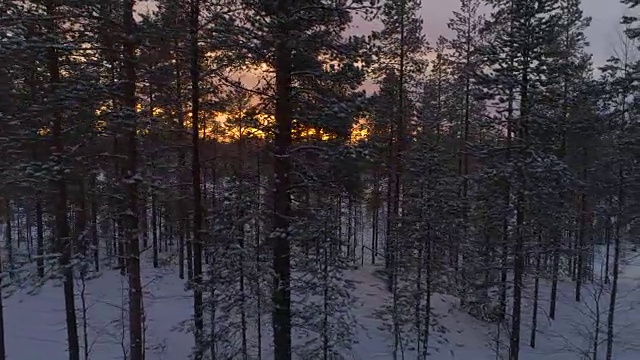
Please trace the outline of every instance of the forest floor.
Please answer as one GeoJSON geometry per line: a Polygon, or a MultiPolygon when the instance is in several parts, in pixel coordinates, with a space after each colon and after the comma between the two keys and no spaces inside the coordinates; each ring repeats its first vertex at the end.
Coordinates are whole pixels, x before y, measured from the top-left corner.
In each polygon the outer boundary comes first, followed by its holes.
{"type": "MultiPolygon", "coordinates": [[[[564,282],[559,285],[557,316],[555,320],[549,320],[549,282],[541,279],[537,340],[536,349],[529,347],[532,308],[531,301],[532,286],[527,282],[523,312],[521,360],[555,359],[562,360],[593,358],[593,338],[597,315],[600,317],[599,354],[596,359],[604,359],[608,305],[610,285],[587,284],[582,290],[583,300],[579,303],[574,300],[575,283],[564,282]]],[[[46,284],[34,294],[26,290],[19,290],[4,300],[6,341],[8,360],[66,360],[66,340],[63,292],[60,285],[46,284]]],[[[143,269],[145,297],[147,360],[187,360],[193,344],[193,336],[181,330],[192,314],[192,298],[173,268],[153,269],[145,262],[143,269]]],[[[89,350],[89,360],[124,359],[123,350],[127,337],[123,324],[127,324],[126,303],[126,279],[116,271],[106,271],[97,278],[87,281],[85,293],[89,350]]],[[[434,294],[432,303],[434,316],[438,319],[439,326],[433,329],[430,343],[433,347],[431,359],[437,360],[454,359],[473,360],[496,359],[496,336],[498,328],[476,319],[458,309],[457,301],[448,295],[434,294]]],[[[357,318],[362,326],[358,333],[359,341],[353,349],[352,359],[392,359],[391,352],[392,336],[380,328],[383,323],[373,315],[390,297],[372,266],[367,265],[348,274],[357,284],[355,294],[359,299],[357,318]]],[[[619,293],[616,311],[616,341],[614,347],[616,360],[640,360],[640,258],[636,255],[623,266],[619,284],[619,293]]],[[[82,304],[79,295],[76,304],[79,311],[79,323],[81,338],[83,333],[82,304]]],[[[503,341],[500,353],[505,353],[505,329],[501,329],[503,341]]],[[[75,285],[78,295],[83,287],[79,280],[75,285]]],[[[415,359],[414,355],[407,350],[404,359],[415,359]]],[[[270,359],[266,349],[262,359],[270,359]]]]}

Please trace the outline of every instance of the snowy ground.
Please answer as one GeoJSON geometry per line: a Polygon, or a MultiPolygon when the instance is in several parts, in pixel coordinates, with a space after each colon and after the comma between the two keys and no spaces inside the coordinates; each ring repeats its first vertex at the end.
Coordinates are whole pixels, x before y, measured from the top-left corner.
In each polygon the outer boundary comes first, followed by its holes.
{"type": "MultiPolygon", "coordinates": [[[[549,283],[541,281],[538,345],[534,350],[528,346],[530,334],[531,302],[527,301],[523,310],[522,353],[521,359],[582,359],[581,353],[590,351],[597,312],[601,314],[600,350],[605,350],[604,339],[606,335],[606,314],[608,309],[609,285],[604,286],[599,303],[599,310],[595,312],[598,285],[585,286],[582,303],[574,302],[574,283],[560,284],[557,320],[548,320],[549,283]]],[[[16,293],[4,301],[6,341],[9,360],[66,360],[66,345],[62,290],[61,286],[48,285],[32,296],[25,291],[16,293]]],[[[177,330],[181,322],[190,318],[192,303],[189,292],[184,291],[184,281],[177,278],[174,270],[154,270],[145,265],[144,271],[145,297],[144,304],[147,316],[147,358],[153,360],[168,360],[187,359],[193,342],[191,335],[177,330]]],[[[117,272],[110,271],[87,283],[86,300],[91,360],[123,359],[123,339],[122,324],[126,322],[125,306],[126,282],[117,272]]],[[[495,348],[496,325],[490,326],[459,311],[451,298],[435,294],[433,303],[434,311],[440,318],[440,324],[448,330],[439,340],[434,336],[432,343],[439,349],[433,352],[432,359],[496,359],[495,348]]],[[[391,337],[379,330],[380,322],[372,314],[389,298],[381,280],[373,274],[375,269],[369,265],[352,272],[351,276],[359,283],[356,292],[361,302],[358,317],[363,327],[359,334],[360,342],[354,348],[354,359],[391,359],[390,352],[391,337]]],[[[620,280],[620,288],[616,322],[617,339],[614,359],[619,360],[640,360],[640,259],[634,259],[624,267],[620,280]]],[[[82,307],[79,298],[76,306],[82,307]]],[[[527,295],[533,290],[529,285],[527,295]]],[[[78,281],[77,290],[82,290],[78,281]]]]}

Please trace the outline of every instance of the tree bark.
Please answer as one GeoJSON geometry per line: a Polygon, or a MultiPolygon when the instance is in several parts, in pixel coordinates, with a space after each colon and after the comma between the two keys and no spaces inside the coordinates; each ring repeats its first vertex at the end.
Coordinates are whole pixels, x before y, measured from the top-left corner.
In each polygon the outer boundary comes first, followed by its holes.
{"type": "MultiPolygon", "coordinates": [[[[289,157],[289,152],[292,140],[292,108],[291,104],[292,86],[292,58],[293,52],[289,44],[291,35],[287,21],[284,21],[278,28],[275,58],[276,88],[275,120],[277,129],[275,136],[274,157],[274,211],[273,228],[269,240],[273,249],[273,267],[274,271],[272,300],[274,308],[272,313],[274,352],[274,360],[291,360],[291,310],[290,287],[290,218],[291,214],[290,181],[291,163],[289,157]]],[[[276,9],[277,16],[289,19],[293,1],[289,0],[278,0],[276,9]]]]}
{"type": "Polygon", "coordinates": [[[203,225],[203,217],[201,199],[201,170],[199,144],[199,129],[200,93],[199,82],[200,74],[198,37],[200,4],[200,0],[191,0],[190,19],[191,61],[191,78],[192,92],[191,96],[192,108],[192,159],[193,211],[193,235],[192,239],[193,251],[193,280],[194,300],[193,305],[194,309],[195,337],[196,348],[195,355],[196,360],[201,360],[204,352],[204,344],[203,333],[204,329],[203,308],[202,277],[202,237],[204,232],[203,225]]]}
{"type": "Polygon", "coordinates": [[[153,267],[157,269],[159,265],[158,262],[158,255],[159,251],[158,246],[159,246],[158,241],[158,231],[159,233],[158,224],[158,219],[156,198],[155,191],[152,195],[151,205],[152,209],[152,240],[153,262],[153,267]]]}
{"type": "Polygon", "coordinates": [[[138,159],[137,140],[136,87],[135,22],[133,15],[133,11],[135,0],[123,0],[123,59],[124,77],[123,91],[124,107],[127,113],[125,117],[128,121],[126,135],[127,142],[126,165],[123,181],[127,204],[124,218],[126,229],[126,239],[128,247],[129,312],[129,351],[131,360],[143,360],[144,356],[143,347],[143,324],[142,293],[140,269],[140,257],[138,223],[138,182],[137,163],[138,159]]]}
{"type": "Polygon", "coordinates": [[[606,356],[605,359],[609,360],[613,359],[614,327],[614,321],[616,306],[618,283],[620,256],[620,248],[623,208],[623,198],[624,194],[623,189],[624,175],[622,165],[620,165],[619,174],[618,207],[615,226],[614,249],[614,257],[612,267],[612,277],[610,298],[607,322],[606,356]]]}
{"type": "Polygon", "coordinates": [[[44,253],[45,255],[44,246],[44,234],[43,213],[42,202],[40,198],[38,198],[36,204],[36,226],[37,234],[36,245],[37,259],[36,257],[37,270],[38,276],[43,279],[45,274],[44,253]]]}
{"type": "Polygon", "coordinates": [[[540,237],[538,240],[538,248],[536,249],[535,260],[535,271],[534,288],[534,292],[532,320],[530,342],[531,349],[536,347],[536,339],[537,325],[538,313],[539,291],[540,269],[541,260],[541,256],[540,237]]]}
{"type": "Polygon", "coordinates": [[[4,269],[2,267],[2,258],[0,255],[0,360],[6,360],[5,332],[4,327],[4,314],[3,295],[2,290],[3,286],[2,281],[4,269]]]}
{"type": "Polygon", "coordinates": [[[13,228],[12,224],[13,212],[11,206],[11,201],[7,199],[6,203],[6,207],[5,232],[5,250],[7,258],[7,265],[10,278],[14,278],[14,264],[13,233],[13,228]]]}
{"type": "MultiPolygon", "coordinates": [[[[60,255],[58,260],[63,276],[63,287],[65,302],[66,324],[69,360],[80,360],[80,354],[75,302],[73,269],[70,263],[71,255],[71,245],[67,212],[67,187],[62,160],[65,150],[64,141],[62,137],[63,131],[63,120],[58,104],[53,104],[52,112],[53,120],[52,132],[54,141],[55,153],[58,170],[55,176],[55,187],[57,191],[55,207],[56,247],[60,255]]],[[[60,78],[60,74],[58,54],[55,46],[47,47],[47,64],[52,97],[56,99],[60,78]]],[[[46,10],[48,18],[48,30],[51,35],[57,34],[57,25],[54,20],[57,15],[58,6],[55,0],[49,0],[46,4],[46,10]]]]}
{"type": "Polygon", "coordinates": [[[100,245],[98,233],[98,215],[99,207],[97,201],[96,175],[92,173],[90,181],[90,192],[91,206],[92,226],[91,231],[93,251],[94,268],[95,272],[100,272],[100,253],[99,249],[100,245]]]}

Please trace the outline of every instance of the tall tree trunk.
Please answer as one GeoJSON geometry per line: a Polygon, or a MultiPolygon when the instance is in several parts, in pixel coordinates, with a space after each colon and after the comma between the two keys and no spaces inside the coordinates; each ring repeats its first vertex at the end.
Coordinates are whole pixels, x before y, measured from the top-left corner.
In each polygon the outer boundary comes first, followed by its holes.
{"type": "Polygon", "coordinates": [[[44,235],[43,212],[41,197],[36,200],[36,224],[37,236],[36,245],[37,259],[36,257],[37,271],[38,275],[41,279],[44,278],[45,272],[44,256],[45,252],[44,245],[44,235]]]}
{"type": "MultiPolygon", "coordinates": [[[[502,238],[501,261],[500,297],[500,313],[501,321],[504,321],[506,317],[507,305],[507,297],[508,265],[509,246],[510,238],[508,222],[508,217],[504,215],[502,219],[502,238]]],[[[506,146],[505,163],[509,163],[511,160],[511,155],[513,124],[512,120],[514,108],[514,91],[513,87],[509,87],[509,93],[507,115],[507,123],[506,146]]],[[[505,181],[505,186],[503,204],[505,214],[509,211],[511,202],[511,185],[508,178],[505,181]]]]}
{"type": "Polygon", "coordinates": [[[127,271],[128,262],[126,257],[127,255],[125,233],[123,218],[122,214],[119,212],[125,210],[121,207],[117,207],[119,213],[116,216],[115,224],[114,225],[115,237],[117,240],[117,246],[116,251],[118,258],[118,266],[120,270],[120,273],[123,277],[127,271]]]}
{"type": "Polygon", "coordinates": [[[426,254],[425,255],[426,282],[424,292],[425,290],[425,312],[422,337],[423,349],[423,359],[427,359],[429,355],[429,341],[430,337],[431,313],[430,311],[432,302],[432,238],[430,225],[427,228],[427,237],[425,247],[426,254]]]}
{"type": "Polygon", "coordinates": [[[560,229],[554,228],[555,233],[553,238],[554,244],[553,243],[552,273],[552,277],[550,297],[549,317],[552,319],[555,319],[556,313],[557,293],[559,276],[560,254],[560,244],[562,237],[562,233],[560,229]]]}
{"type": "Polygon", "coordinates": [[[31,233],[32,225],[32,215],[30,203],[28,201],[25,207],[25,225],[26,233],[27,251],[29,262],[33,261],[32,260],[32,231],[31,233]]]}
{"type": "Polygon", "coordinates": [[[524,165],[522,164],[527,156],[529,145],[528,131],[530,111],[529,104],[529,75],[530,63],[529,52],[526,47],[522,52],[523,61],[520,88],[520,116],[517,131],[517,138],[519,147],[518,156],[519,160],[517,178],[519,182],[519,188],[516,201],[516,237],[514,247],[514,278],[512,318],[510,339],[509,360],[519,360],[521,323],[521,310],[523,282],[525,267],[525,214],[526,196],[524,187],[526,183],[524,165]]]}
{"type": "Polygon", "coordinates": [[[80,253],[83,258],[83,263],[86,255],[87,244],[85,231],[87,222],[86,193],[84,184],[84,180],[78,180],[78,192],[76,196],[76,201],[74,212],[75,216],[74,229],[74,239],[76,251],[80,253]]]}
{"type": "MultiPolygon", "coordinates": [[[[585,251],[585,234],[586,230],[587,198],[585,191],[580,192],[579,216],[578,221],[577,252],[576,269],[577,274],[576,277],[575,301],[580,302],[581,298],[581,290],[583,282],[585,278],[585,272],[586,268],[584,263],[585,251]]],[[[582,150],[582,178],[581,180],[586,183],[587,181],[587,168],[588,154],[587,149],[585,146],[582,150]]]]}
{"type": "Polygon", "coordinates": [[[262,360],[262,306],[262,280],[261,273],[263,260],[261,256],[261,224],[260,219],[262,199],[261,191],[262,187],[261,164],[261,153],[259,145],[257,148],[256,161],[256,168],[257,182],[258,186],[255,187],[256,195],[256,213],[259,215],[254,218],[255,226],[254,234],[255,244],[255,265],[254,263],[256,275],[255,280],[256,313],[257,350],[257,359],[262,360]]]}
{"type": "MultiPolygon", "coordinates": [[[[55,150],[57,156],[58,170],[56,174],[55,185],[57,191],[55,207],[56,246],[59,253],[59,264],[64,278],[63,284],[65,303],[66,322],[69,360],[80,360],[80,352],[75,304],[74,281],[73,267],[70,263],[71,257],[71,245],[67,212],[67,187],[62,159],[65,152],[63,136],[63,119],[58,104],[52,104],[53,124],[52,131],[55,150]]],[[[60,81],[59,59],[56,46],[52,46],[47,49],[47,64],[52,97],[56,98],[60,81]]],[[[46,9],[48,20],[48,28],[49,34],[54,35],[58,33],[55,20],[58,15],[57,2],[52,0],[46,2],[46,9]]]]}
{"type": "Polygon", "coordinates": [[[607,324],[606,355],[605,360],[613,360],[614,326],[614,320],[616,307],[620,259],[620,242],[622,226],[623,204],[623,200],[624,194],[623,190],[624,182],[624,175],[622,163],[620,164],[619,174],[618,203],[618,210],[616,216],[614,246],[614,254],[612,274],[612,280],[610,297],[607,324]]]}
{"type": "Polygon", "coordinates": [[[3,289],[2,279],[4,274],[4,270],[2,267],[2,258],[0,255],[0,360],[6,360],[5,332],[4,327],[4,309],[2,287],[3,289]]]}
{"type": "Polygon", "coordinates": [[[124,174],[123,183],[126,193],[127,209],[124,215],[126,230],[126,239],[128,247],[129,312],[129,344],[130,360],[143,360],[144,356],[143,347],[143,326],[142,291],[140,269],[140,258],[138,220],[138,178],[137,167],[138,155],[137,144],[136,83],[135,24],[133,13],[135,0],[124,0],[122,12],[123,18],[123,65],[124,71],[123,98],[128,122],[126,137],[127,141],[126,164],[126,170],[124,174]]]}
{"type": "Polygon", "coordinates": [[[584,278],[584,246],[585,228],[586,198],[586,194],[582,193],[580,195],[579,215],[578,224],[578,232],[576,242],[576,276],[575,299],[576,303],[581,301],[581,291],[582,285],[584,278]]]}
{"type": "Polygon", "coordinates": [[[18,246],[15,248],[19,250],[23,241],[22,230],[22,222],[21,224],[22,215],[20,210],[21,208],[21,204],[17,202],[15,204],[16,213],[15,217],[16,227],[16,235],[17,245],[18,246]]]}
{"type": "MultiPolygon", "coordinates": [[[[605,260],[604,279],[604,284],[609,284],[610,261],[611,241],[611,237],[613,225],[611,221],[611,216],[608,214],[606,214],[605,236],[604,236],[606,244],[605,260]]],[[[611,209],[613,206],[613,196],[609,194],[608,201],[608,209],[611,209]]]]}
{"type": "MultiPolygon", "coordinates": [[[[173,45],[175,61],[174,73],[175,77],[175,103],[178,120],[178,138],[177,140],[179,148],[178,153],[178,180],[181,184],[178,188],[178,194],[179,198],[176,205],[179,213],[178,220],[178,240],[179,272],[179,278],[184,280],[185,264],[185,236],[187,224],[186,214],[188,213],[186,195],[186,189],[182,186],[187,183],[186,164],[186,141],[185,134],[187,134],[184,121],[185,117],[184,109],[182,69],[183,63],[184,50],[181,46],[178,38],[176,38],[173,45]]],[[[181,18],[177,13],[173,14],[176,22],[174,26],[179,29],[183,26],[181,18]]],[[[169,242],[173,245],[173,232],[169,232],[169,242]]],[[[178,8],[174,11],[180,11],[178,8]]]]}
{"type": "Polygon", "coordinates": [[[7,199],[6,203],[6,207],[5,232],[5,250],[7,258],[7,265],[8,271],[10,278],[13,278],[15,274],[14,271],[15,270],[14,263],[13,235],[13,229],[12,224],[13,212],[11,206],[11,201],[7,199]]]}
{"type": "Polygon", "coordinates": [[[92,240],[93,252],[94,268],[95,272],[100,272],[100,251],[99,249],[100,245],[98,233],[98,215],[99,207],[97,201],[96,176],[95,174],[92,174],[90,180],[90,193],[92,224],[91,232],[92,240]]]}
{"type": "MultiPolygon", "coordinates": [[[[273,230],[269,240],[273,248],[273,268],[274,272],[272,301],[274,307],[272,316],[274,351],[274,360],[291,360],[291,343],[290,252],[290,225],[291,209],[290,184],[291,162],[289,158],[289,152],[292,140],[292,107],[291,103],[292,87],[292,59],[293,51],[290,46],[291,30],[286,22],[277,29],[275,61],[276,90],[275,119],[277,130],[275,135],[274,152],[274,171],[275,183],[273,196],[274,206],[273,230]]],[[[291,18],[292,0],[278,0],[276,10],[278,15],[285,19],[291,18]]]]}
{"type": "Polygon", "coordinates": [[[204,344],[203,333],[204,329],[203,308],[202,277],[202,237],[204,232],[203,225],[203,217],[201,199],[201,170],[199,144],[199,132],[200,91],[199,82],[200,74],[198,37],[200,5],[200,0],[191,0],[190,19],[191,61],[191,81],[192,91],[191,95],[192,109],[192,161],[193,211],[193,282],[194,298],[193,305],[194,309],[195,339],[196,346],[195,359],[200,360],[204,353],[204,344]]]}
{"type": "Polygon", "coordinates": [[[152,198],[151,202],[152,212],[152,240],[153,262],[153,267],[157,269],[159,265],[158,262],[158,255],[159,251],[158,246],[159,246],[158,239],[159,232],[158,225],[158,218],[156,198],[155,191],[151,194],[152,198]]]}
{"type": "MultiPolygon", "coordinates": [[[[189,284],[192,285],[193,275],[193,235],[186,226],[185,229],[185,241],[186,259],[187,279],[189,284]]],[[[186,220],[192,220],[188,215],[186,220]]]]}
{"type": "Polygon", "coordinates": [[[148,246],[148,205],[147,203],[148,199],[148,195],[146,191],[142,191],[143,194],[140,206],[140,214],[139,221],[140,233],[142,237],[142,250],[146,250],[148,246]]]}
{"type": "Polygon", "coordinates": [[[536,348],[537,321],[538,317],[539,288],[540,273],[541,255],[541,239],[539,236],[538,241],[538,247],[536,248],[535,261],[535,272],[533,302],[533,307],[531,329],[530,344],[531,348],[536,348]]]}
{"type": "MultiPolygon", "coordinates": [[[[391,260],[391,272],[395,274],[398,249],[398,224],[400,215],[401,201],[402,181],[405,141],[405,108],[405,63],[406,59],[405,28],[406,24],[405,13],[405,2],[402,3],[399,9],[400,26],[399,33],[400,37],[399,42],[400,47],[398,77],[398,104],[396,124],[397,131],[396,150],[394,162],[394,190],[392,211],[391,252],[390,256],[391,260]]],[[[394,275],[390,277],[389,288],[393,288],[394,275]]]]}
{"type": "MultiPolygon", "coordinates": [[[[186,219],[181,217],[179,220],[179,230],[178,228],[179,235],[178,242],[179,270],[179,278],[184,280],[185,276],[185,247],[186,223],[186,219]]],[[[181,205],[184,201],[183,199],[179,199],[181,205]]],[[[183,216],[185,215],[180,215],[183,216]]]]}
{"type": "Polygon", "coordinates": [[[514,247],[514,279],[512,316],[509,357],[509,360],[518,360],[519,356],[520,342],[521,308],[524,268],[525,267],[524,256],[524,194],[521,192],[518,196],[516,208],[516,237],[514,247]]]}
{"type": "Polygon", "coordinates": [[[394,161],[395,157],[394,153],[395,143],[393,139],[395,133],[394,126],[390,124],[389,128],[388,151],[389,151],[386,169],[387,173],[386,199],[385,240],[384,248],[385,264],[385,270],[389,279],[387,282],[387,290],[391,291],[392,286],[391,286],[392,256],[393,247],[392,244],[392,230],[394,221],[393,216],[393,203],[395,176],[394,161]]]}

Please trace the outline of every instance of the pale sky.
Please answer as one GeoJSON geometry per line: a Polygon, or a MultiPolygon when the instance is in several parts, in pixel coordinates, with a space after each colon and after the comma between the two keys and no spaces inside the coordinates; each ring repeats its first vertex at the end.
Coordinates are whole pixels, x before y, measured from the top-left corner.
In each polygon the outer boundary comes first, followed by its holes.
{"type": "MultiPolygon", "coordinates": [[[[612,54],[614,49],[619,43],[620,20],[627,7],[623,5],[617,0],[582,0],[584,15],[592,17],[591,27],[588,29],[587,34],[590,45],[589,51],[594,54],[594,61],[596,65],[603,64],[612,54]]],[[[431,43],[434,43],[437,38],[441,35],[448,36],[449,32],[446,24],[451,16],[451,12],[459,8],[459,0],[422,0],[423,6],[421,11],[421,15],[424,20],[424,31],[431,43]]],[[[377,26],[360,22],[357,26],[358,28],[357,33],[367,32],[377,26]]],[[[637,14],[637,10],[633,11],[637,14]]]]}
{"type": "MultiPolygon", "coordinates": [[[[585,16],[592,16],[592,23],[586,33],[590,44],[589,50],[593,55],[596,66],[601,65],[612,55],[615,48],[619,48],[621,28],[620,19],[624,13],[640,15],[640,7],[631,11],[618,0],[582,0],[582,6],[585,16]]],[[[459,0],[422,0],[422,9],[420,14],[424,21],[424,31],[432,44],[441,35],[448,36],[450,33],[446,25],[453,11],[459,8],[459,0]]],[[[353,32],[361,34],[367,33],[380,25],[356,21],[352,28],[353,32]]],[[[140,9],[154,6],[154,0],[139,0],[138,5],[140,9]]]]}

